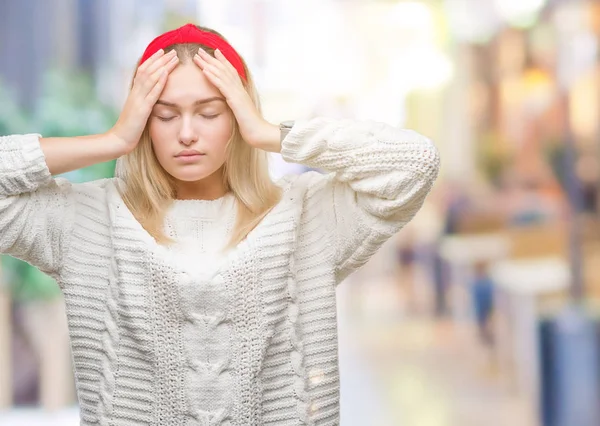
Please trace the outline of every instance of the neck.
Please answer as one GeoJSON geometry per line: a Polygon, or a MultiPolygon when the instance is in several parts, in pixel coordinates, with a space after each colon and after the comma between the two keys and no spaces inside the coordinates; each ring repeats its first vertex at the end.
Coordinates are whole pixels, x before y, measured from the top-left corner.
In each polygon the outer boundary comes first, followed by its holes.
{"type": "Polygon", "coordinates": [[[201,180],[192,182],[180,181],[177,182],[177,194],[176,199],[183,200],[214,200],[222,197],[227,194],[228,190],[222,178],[222,171],[218,169],[218,171],[207,177],[201,180]]]}

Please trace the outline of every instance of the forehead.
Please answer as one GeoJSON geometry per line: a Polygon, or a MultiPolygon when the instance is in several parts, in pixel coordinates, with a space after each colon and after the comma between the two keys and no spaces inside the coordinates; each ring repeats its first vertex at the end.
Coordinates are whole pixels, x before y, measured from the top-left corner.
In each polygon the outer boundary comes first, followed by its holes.
{"type": "Polygon", "coordinates": [[[164,88],[160,98],[166,101],[183,105],[191,104],[199,99],[215,96],[222,96],[220,92],[207,78],[197,65],[190,63],[185,63],[179,65],[169,74],[165,88],[164,88]]]}

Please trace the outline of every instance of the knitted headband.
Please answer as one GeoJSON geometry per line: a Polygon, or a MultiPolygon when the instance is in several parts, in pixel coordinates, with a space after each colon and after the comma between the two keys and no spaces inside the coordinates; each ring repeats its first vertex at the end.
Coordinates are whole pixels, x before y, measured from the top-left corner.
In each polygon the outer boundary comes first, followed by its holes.
{"type": "Polygon", "coordinates": [[[191,43],[198,43],[214,49],[219,49],[225,57],[234,67],[242,78],[246,81],[246,76],[241,58],[230,44],[222,38],[215,34],[201,30],[194,25],[190,23],[181,27],[163,34],[154,39],[147,47],[140,61],[140,65],[156,52],[169,46],[174,44],[191,43]]]}

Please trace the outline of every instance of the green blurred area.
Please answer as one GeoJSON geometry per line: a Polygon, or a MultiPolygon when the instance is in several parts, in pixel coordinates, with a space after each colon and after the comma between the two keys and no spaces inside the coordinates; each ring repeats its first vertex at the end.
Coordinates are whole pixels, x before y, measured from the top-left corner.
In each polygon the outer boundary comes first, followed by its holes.
{"type": "MultiPolygon", "coordinates": [[[[42,94],[31,111],[20,107],[14,94],[0,80],[0,135],[31,133],[38,133],[46,137],[67,136],[80,136],[105,132],[113,125],[118,117],[118,111],[99,102],[91,76],[86,73],[51,70],[45,75],[42,94]]],[[[61,293],[55,280],[25,262],[6,256],[0,256],[3,277],[2,281],[10,290],[15,300],[49,299],[57,296],[61,293]]],[[[83,182],[114,176],[115,161],[110,161],[60,175],[75,183],[83,182]]]]}

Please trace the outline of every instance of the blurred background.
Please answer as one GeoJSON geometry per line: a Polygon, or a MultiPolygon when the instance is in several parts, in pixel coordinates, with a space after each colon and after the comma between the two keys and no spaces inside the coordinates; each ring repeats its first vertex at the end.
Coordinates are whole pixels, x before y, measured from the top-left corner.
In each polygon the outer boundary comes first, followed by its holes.
{"type": "MultiPolygon", "coordinates": [[[[377,120],[417,130],[434,140],[443,158],[440,178],[419,214],[362,269],[338,287],[342,425],[463,426],[590,426],[600,424],[600,324],[597,306],[600,295],[600,50],[600,0],[217,0],[0,0],[0,134],[40,133],[46,136],[82,135],[107,131],[114,123],[125,98],[135,64],[148,43],[160,33],[191,21],[222,32],[249,63],[258,85],[266,118],[273,122],[319,115],[377,120]]],[[[63,300],[55,282],[25,263],[4,256],[0,267],[0,425],[74,425],[79,424],[63,300]]],[[[67,174],[74,183],[112,176],[114,161],[67,174]]],[[[273,176],[303,171],[273,155],[273,176]]]]}

